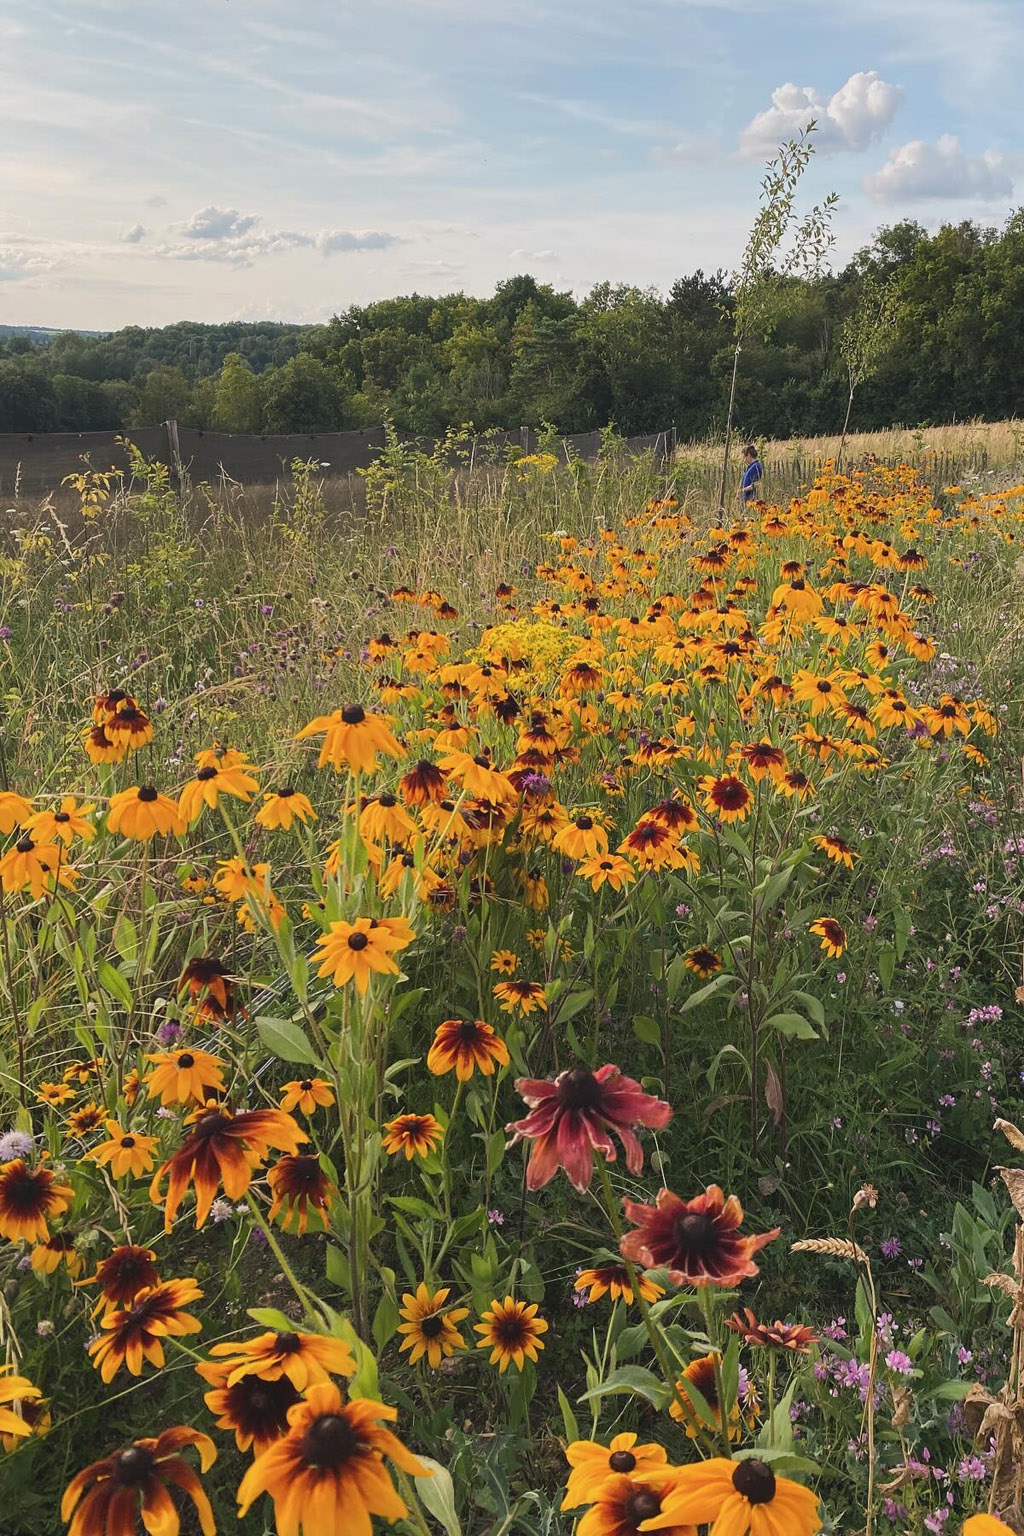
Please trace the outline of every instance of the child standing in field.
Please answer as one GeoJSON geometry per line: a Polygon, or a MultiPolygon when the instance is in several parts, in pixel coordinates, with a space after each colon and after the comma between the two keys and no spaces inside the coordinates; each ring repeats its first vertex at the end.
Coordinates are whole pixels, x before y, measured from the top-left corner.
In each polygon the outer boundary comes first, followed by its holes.
{"type": "Polygon", "coordinates": [[[759,458],[757,448],[751,444],[744,447],[743,454],[745,467],[741,484],[741,495],[744,505],[761,498],[761,492],[760,488],[764,473],[763,466],[759,458]]]}

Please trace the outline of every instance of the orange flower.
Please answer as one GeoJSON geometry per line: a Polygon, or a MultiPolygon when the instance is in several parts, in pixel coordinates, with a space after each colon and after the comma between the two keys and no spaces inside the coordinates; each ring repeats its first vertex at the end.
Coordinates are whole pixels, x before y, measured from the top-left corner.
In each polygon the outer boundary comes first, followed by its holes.
{"type": "Polygon", "coordinates": [[[50,1236],[47,1220],[66,1211],[75,1195],[71,1186],[59,1182],[55,1173],[41,1164],[32,1167],[19,1157],[0,1165],[0,1235],[12,1241],[46,1242],[50,1236]]]}
{"type": "Polygon", "coordinates": [[[156,1064],[144,1079],[150,1096],[159,1097],[163,1105],[196,1101],[202,1106],[206,1103],[208,1097],[224,1093],[222,1070],[225,1064],[223,1060],[200,1050],[191,1049],[147,1054],[146,1059],[156,1064]]]}
{"type": "Polygon", "coordinates": [[[166,1177],[165,1231],[169,1232],[189,1182],[194,1182],[196,1195],[196,1228],[203,1226],[213,1200],[221,1183],[228,1198],[239,1201],[248,1189],[254,1169],[266,1158],[271,1148],[294,1154],[308,1138],[291,1116],[274,1109],[255,1110],[234,1115],[224,1106],[210,1106],[196,1111],[190,1118],[193,1130],[174,1154],[157,1170],[149,1190],[154,1203],[162,1204],[161,1185],[166,1177]]]}
{"type": "Polygon", "coordinates": [[[182,1309],[204,1295],[193,1277],[162,1282],[139,1292],[127,1308],[109,1311],[101,1320],[102,1334],[89,1345],[89,1352],[105,1383],[109,1383],[123,1363],[131,1375],[140,1376],[144,1359],[159,1368],[164,1364],[163,1338],[182,1336],[200,1331],[201,1322],[182,1309]]]}
{"type": "Polygon", "coordinates": [[[455,1068],[459,1082],[468,1081],[476,1068],[485,1076],[492,1076],[497,1065],[508,1065],[510,1059],[507,1047],[490,1025],[481,1020],[467,1021],[457,1020],[445,1020],[437,1029],[427,1059],[428,1070],[436,1075],[443,1075],[455,1068]]]}
{"type": "Polygon", "coordinates": [[[70,1481],[61,1502],[61,1519],[72,1522],[66,1536],[131,1536],[137,1529],[137,1519],[140,1512],[146,1529],[155,1536],[177,1536],[179,1525],[177,1507],[168,1490],[171,1486],[191,1498],[203,1536],[215,1536],[214,1512],[194,1470],[178,1453],[190,1445],[198,1449],[201,1471],[206,1472],[216,1459],[216,1450],[208,1435],[180,1425],[164,1431],[159,1437],[137,1439],[129,1447],[84,1468],[70,1481]]]}

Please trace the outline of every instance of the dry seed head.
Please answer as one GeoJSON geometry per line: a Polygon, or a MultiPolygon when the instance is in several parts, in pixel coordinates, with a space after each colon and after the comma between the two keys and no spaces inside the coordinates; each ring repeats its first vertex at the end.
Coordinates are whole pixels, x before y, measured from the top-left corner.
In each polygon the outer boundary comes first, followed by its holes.
{"type": "Polygon", "coordinates": [[[868,1263],[868,1256],[860,1246],[851,1240],[835,1238],[799,1240],[791,1245],[791,1251],[807,1251],[849,1260],[853,1262],[868,1263]]]}
{"type": "Polygon", "coordinates": [[[872,1184],[865,1184],[858,1190],[853,1199],[852,1210],[855,1212],[865,1208],[875,1209],[879,1196],[878,1190],[872,1184]]]}

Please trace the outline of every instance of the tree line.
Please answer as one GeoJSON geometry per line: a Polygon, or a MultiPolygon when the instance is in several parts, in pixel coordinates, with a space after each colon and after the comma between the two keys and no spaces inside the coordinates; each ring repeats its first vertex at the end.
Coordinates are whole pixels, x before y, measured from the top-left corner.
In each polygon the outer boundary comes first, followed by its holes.
{"type": "MultiPolygon", "coordinates": [[[[668,293],[603,282],[580,300],[524,274],[500,283],[490,298],[409,296],[353,306],[321,325],[180,323],[160,328],[130,327],[108,335],[63,332],[42,343],[22,334],[0,335],[0,432],[105,431],[175,419],[185,425],[237,433],[318,432],[359,428],[390,419],[401,433],[432,436],[467,422],[478,428],[551,425],[568,434],[612,424],[625,435],[676,427],[683,440],[719,432],[724,422],[734,357],[736,296],[725,273],[697,271],[676,281],[668,293]]],[[[872,315],[885,315],[884,335],[875,334],[870,368],[858,373],[851,428],[858,430],[1020,414],[1024,403],[1024,213],[1021,208],[998,230],[968,220],[930,232],[910,219],[883,228],[840,272],[788,278],[776,286],[769,323],[744,339],[735,416],[746,434],[777,437],[837,432],[852,398],[850,335],[877,332],[872,315]]]]}

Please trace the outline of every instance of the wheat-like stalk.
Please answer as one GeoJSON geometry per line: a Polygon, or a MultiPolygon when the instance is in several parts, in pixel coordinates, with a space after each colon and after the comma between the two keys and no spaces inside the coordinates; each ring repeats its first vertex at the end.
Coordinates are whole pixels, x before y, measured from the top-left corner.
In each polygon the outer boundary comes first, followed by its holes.
{"type": "Polygon", "coordinates": [[[808,1251],[849,1260],[853,1262],[868,1263],[868,1257],[864,1250],[855,1242],[848,1239],[825,1238],[795,1241],[791,1246],[791,1251],[808,1251]]]}

